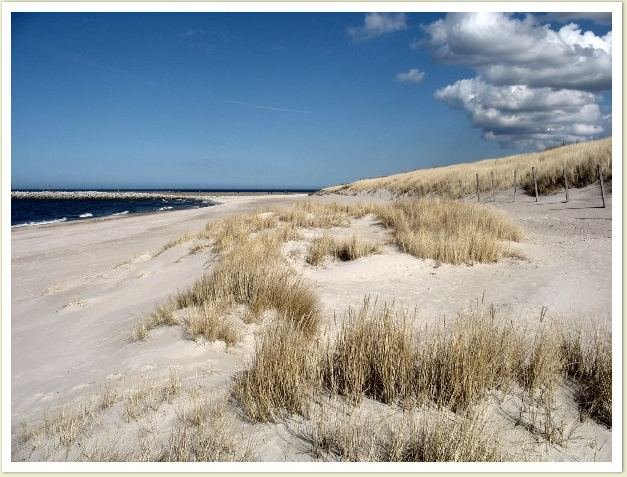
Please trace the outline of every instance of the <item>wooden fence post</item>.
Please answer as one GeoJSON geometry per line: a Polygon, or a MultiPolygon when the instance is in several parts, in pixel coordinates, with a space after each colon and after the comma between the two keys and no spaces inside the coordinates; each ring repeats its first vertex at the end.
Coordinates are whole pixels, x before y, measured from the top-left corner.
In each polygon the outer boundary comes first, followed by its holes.
{"type": "Polygon", "coordinates": [[[514,202],[516,202],[517,183],[517,172],[515,168],[513,175],[514,177],[513,186],[514,184],[514,202]]]}
{"type": "Polygon", "coordinates": [[[532,167],[532,174],[534,183],[535,195],[535,201],[538,202],[538,193],[536,175],[536,171],[535,167],[532,167]]]}
{"type": "Polygon", "coordinates": [[[600,184],[603,207],[604,209],[606,206],[605,199],[605,195],[603,179],[602,170],[600,163],[597,167],[600,184]]]}
{"type": "Polygon", "coordinates": [[[459,180],[460,194],[460,198],[463,198],[464,196],[463,185],[462,180],[459,180]]]}
{"type": "Polygon", "coordinates": [[[495,192],[494,177],[494,173],[495,172],[491,171],[491,176],[492,194],[492,199],[494,203],[495,201],[495,192]]]}
{"type": "Polygon", "coordinates": [[[563,168],[563,176],[565,189],[566,203],[569,201],[569,194],[568,181],[567,172],[565,168],[563,168]]]}
{"type": "Polygon", "coordinates": [[[480,202],[479,182],[479,175],[480,174],[476,173],[476,189],[477,201],[480,202]]]}

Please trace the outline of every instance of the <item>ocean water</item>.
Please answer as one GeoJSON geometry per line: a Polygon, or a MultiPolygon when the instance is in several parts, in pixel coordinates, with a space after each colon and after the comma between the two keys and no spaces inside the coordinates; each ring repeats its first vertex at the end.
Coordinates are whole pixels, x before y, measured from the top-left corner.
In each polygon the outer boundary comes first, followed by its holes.
{"type": "Polygon", "coordinates": [[[11,228],[32,225],[88,219],[92,218],[161,211],[167,211],[211,206],[213,204],[208,200],[186,199],[176,198],[166,199],[35,199],[11,199],[11,228]]]}

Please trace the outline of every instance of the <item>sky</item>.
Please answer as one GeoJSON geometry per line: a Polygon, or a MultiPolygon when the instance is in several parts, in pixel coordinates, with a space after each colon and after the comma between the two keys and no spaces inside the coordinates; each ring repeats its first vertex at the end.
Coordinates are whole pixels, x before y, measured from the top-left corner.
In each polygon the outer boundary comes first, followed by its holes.
{"type": "Polygon", "coordinates": [[[507,155],[611,135],[611,20],[608,13],[505,14],[485,13],[45,13],[11,13],[12,188],[313,188],[415,169],[507,155]]]}

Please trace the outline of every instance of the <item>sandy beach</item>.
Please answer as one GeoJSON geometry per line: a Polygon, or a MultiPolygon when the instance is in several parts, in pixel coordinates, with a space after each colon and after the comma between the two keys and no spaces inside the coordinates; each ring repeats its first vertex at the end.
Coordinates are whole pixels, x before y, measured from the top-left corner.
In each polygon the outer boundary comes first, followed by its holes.
{"type": "MultiPolygon", "coordinates": [[[[128,338],[135,323],[174,293],[186,288],[214,265],[216,258],[211,249],[190,256],[188,242],[155,254],[163,244],[185,233],[202,230],[207,222],[269,206],[283,206],[299,201],[355,203],[363,198],[329,195],[320,197],[303,195],[217,198],[218,205],[207,208],[22,228],[12,231],[11,402],[13,432],[18,434],[21,423],[39,418],[43,412],[97,393],[108,382],[126,390],[142,379],[163,380],[174,366],[185,384],[201,380],[203,388],[218,392],[227,386],[234,373],[244,367],[251,354],[260,324],[247,325],[240,345],[226,349],[223,342],[201,343],[186,339],[180,327],[156,328],[146,342],[131,342],[128,338]]],[[[415,320],[422,325],[434,322],[482,300],[506,309],[512,319],[534,323],[546,307],[549,314],[573,323],[609,323],[611,314],[611,198],[606,208],[600,208],[597,186],[571,191],[571,200],[564,204],[562,194],[544,196],[539,203],[524,195],[513,204],[510,191],[499,192],[494,203],[486,202],[520,224],[526,233],[523,241],[515,246],[522,259],[506,259],[493,264],[453,265],[413,258],[387,243],[380,253],[348,262],[328,261],[321,267],[305,263],[306,240],[287,242],[283,251],[292,269],[312,285],[322,304],[324,322],[330,324],[350,306],[359,306],[366,295],[416,311],[415,320]]],[[[537,445],[534,450],[539,460],[608,460],[611,456],[611,431],[589,420],[577,427],[578,438],[567,448],[537,445]]],[[[302,451],[302,442],[290,432],[287,424],[253,426],[262,443],[256,448],[255,460],[310,460],[302,451]]],[[[385,243],[389,233],[372,216],[352,220],[350,228],[336,227],[329,230],[338,239],[356,233],[365,239],[385,243]]],[[[14,447],[15,459],[32,459],[32,448],[14,447]]],[[[565,410],[568,419],[576,419],[576,409],[565,410]]],[[[239,427],[252,426],[241,420],[239,427]]]]}

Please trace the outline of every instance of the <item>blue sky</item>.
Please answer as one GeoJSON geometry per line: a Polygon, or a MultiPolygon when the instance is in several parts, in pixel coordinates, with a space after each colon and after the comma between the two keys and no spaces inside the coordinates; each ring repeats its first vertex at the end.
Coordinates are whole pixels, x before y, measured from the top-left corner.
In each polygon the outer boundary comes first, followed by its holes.
{"type": "Polygon", "coordinates": [[[136,187],[183,188],[313,188],[367,177],[536,149],[559,142],[605,136],[611,133],[611,50],[611,27],[604,16],[573,17],[508,15],[471,17],[440,14],[376,14],[354,13],[293,14],[157,13],[152,14],[12,13],[12,188],[136,187]],[[499,36],[503,30],[510,32],[511,44],[495,48],[491,36],[499,36]]]}

